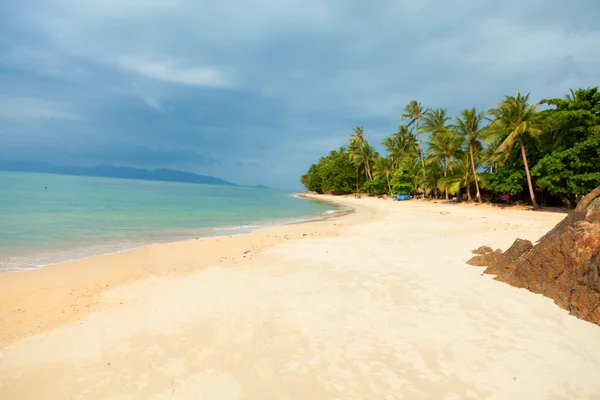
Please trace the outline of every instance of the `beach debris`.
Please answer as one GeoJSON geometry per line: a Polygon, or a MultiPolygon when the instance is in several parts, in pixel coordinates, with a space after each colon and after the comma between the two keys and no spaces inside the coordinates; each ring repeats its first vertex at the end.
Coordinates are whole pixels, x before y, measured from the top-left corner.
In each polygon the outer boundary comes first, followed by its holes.
{"type": "Polygon", "coordinates": [[[450,213],[446,211],[441,211],[440,214],[443,215],[447,215],[450,213]]]}
{"type": "Polygon", "coordinates": [[[484,272],[496,275],[495,279],[517,287],[525,288],[535,293],[539,293],[553,299],[557,305],[567,310],[573,315],[593,323],[600,325],[600,187],[598,187],[580,201],[576,209],[544,236],[534,245],[527,240],[517,239],[509,249],[492,262],[484,272]]]}

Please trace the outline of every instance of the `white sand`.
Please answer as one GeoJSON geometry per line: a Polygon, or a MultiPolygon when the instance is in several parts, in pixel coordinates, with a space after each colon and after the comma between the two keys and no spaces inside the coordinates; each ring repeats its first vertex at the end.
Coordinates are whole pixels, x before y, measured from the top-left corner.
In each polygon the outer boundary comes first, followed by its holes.
{"type": "MultiPolygon", "coordinates": [[[[342,218],[257,232],[235,241],[236,258],[200,258],[193,250],[205,241],[157,246],[154,250],[161,261],[170,251],[178,262],[188,265],[186,273],[152,272],[88,296],[93,308],[61,323],[52,312],[59,313],[69,304],[57,302],[44,314],[34,313],[36,321],[51,320],[51,329],[32,335],[19,328],[26,322],[13,318],[0,357],[0,399],[422,399],[600,399],[600,327],[571,316],[548,299],[482,276],[483,269],[465,265],[471,250],[483,244],[506,249],[516,237],[537,239],[565,215],[469,206],[349,198],[342,201],[357,207],[357,213],[342,218]],[[279,238],[260,248],[255,240],[264,240],[272,235],[279,238]],[[240,254],[252,242],[252,258],[240,254]],[[204,260],[196,271],[188,272],[195,260],[204,260]]],[[[139,252],[128,256],[127,265],[133,270],[146,269],[153,258],[139,252]]],[[[92,268],[109,267],[117,259],[108,257],[97,259],[92,268]]],[[[16,308],[19,302],[2,294],[1,300],[16,308]]],[[[37,284],[27,289],[34,298],[37,284]]],[[[74,265],[56,268],[57,274],[74,265]]],[[[22,303],[27,290],[19,294],[22,303]]]]}

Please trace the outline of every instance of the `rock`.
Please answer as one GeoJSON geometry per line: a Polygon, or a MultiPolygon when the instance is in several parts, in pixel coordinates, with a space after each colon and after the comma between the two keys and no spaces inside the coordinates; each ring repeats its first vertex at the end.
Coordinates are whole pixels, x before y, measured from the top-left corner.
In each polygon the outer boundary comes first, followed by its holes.
{"type": "Polygon", "coordinates": [[[515,240],[515,241],[507,251],[498,255],[494,262],[490,263],[488,267],[484,272],[490,274],[500,275],[505,269],[509,269],[511,264],[517,260],[521,256],[533,248],[532,243],[528,240],[518,239],[515,240]]]}
{"type": "Polygon", "coordinates": [[[493,249],[491,247],[483,245],[478,248],[474,250],[472,250],[472,253],[475,254],[481,255],[491,253],[493,252],[493,249]]]}
{"type": "Polygon", "coordinates": [[[600,186],[580,201],[576,209],[554,228],[540,239],[538,243],[527,250],[528,246],[518,239],[513,246],[486,269],[486,273],[498,274],[495,279],[542,294],[553,299],[561,307],[566,309],[573,315],[596,324],[600,325],[600,186]],[[503,257],[515,247],[514,252],[509,256],[503,257]]]}
{"type": "Polygon", "coordinates": [[[467,264],[475,266],[489,266],[498,259],[498,257],[502,255],[501,251],[497,251],[495,252],[493,251],[486,254],[476,255],[466,262],[467,264]]]}

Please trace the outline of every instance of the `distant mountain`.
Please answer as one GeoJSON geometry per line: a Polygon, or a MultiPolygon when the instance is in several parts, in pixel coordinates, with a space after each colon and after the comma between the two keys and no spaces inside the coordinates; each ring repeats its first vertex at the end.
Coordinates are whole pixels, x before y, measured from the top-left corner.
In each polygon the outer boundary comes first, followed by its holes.
{"type": "Polygon", "coordinates": [[[162,169],[150,170],[127,167],[120,167],[109,165],[100,165],[93,167],[59,166],[47,163],[19,161],[0,161],[0,170],[58,174],[103,177],[157,181],[177,182],[220,185],[239,186],[235,184],[222,179],[209,176],[198,175],[193,173],[176,170],[162,169]]]}

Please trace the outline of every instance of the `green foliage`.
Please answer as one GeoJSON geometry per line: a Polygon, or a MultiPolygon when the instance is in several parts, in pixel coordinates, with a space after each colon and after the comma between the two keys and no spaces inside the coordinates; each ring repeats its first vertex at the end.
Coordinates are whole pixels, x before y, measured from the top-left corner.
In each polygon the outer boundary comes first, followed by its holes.
{"type": "Polygon", "coordinates": [[[421,166],[420,159],[416,156],[411,158],[406,158],[400,166],[394,173],[391,180],[392,191],[394,194],[403,193],[415,193],[419,191],[420,187],[420,183],[423,178],[423,170],[421,166]]]}
{"type": "MultiPolygon", "coordinates": [[[[333,151],[328,155],[321,158],[317,164],[313,164],[305,175],[301,179],[307,190],[319,193],[345,194],[354,192],[356,177],[356,171],[355,167],[350,161],[347,152],[343,148],[338,151],[333,151]]],[[[360,181],[364,181],[364,178],[359,177],[360,181]]]]}
{"type": "Polygon", "coordinates": [[[370,195],[382,195],[388,193],[388,188],[387,183],[385,179],[374,179],[368,181],[363,184],[362,188],[362,192],[367,193],[370,195]]]}
{"type": "Polygon", "coordinates": [[[506,165],[493,174],[486,174],[484,177],[486,187],[493,192],[499,194],[518,193],[522,191],[526,181],[525,172],[522,166],[513,165],[507,166],[506,165]]]}
{"type": "Polygon", "coordinates": [[[541,159],[532,170],[532,176],[538,177],[537,182],[538,186],[543,189],[547,189],[549,193],[553,195],[566,196],[574,194],[584,195],[592,191],[595,187],[600,186],[600,134],[592,134],[586,139],[565,150],[552,152],[541,159]]]}
{"type": "Polygon", "coordinates": [[[452,125],[445,109],[426,110],[419,102],[412,101],[405,107],[401,116],[406,123],[398,126],[398,131],[383,139],[382,144],[387,152],[387,156],[380,156],[374,147],[370,145],[361,127],[355,128],[348,141],[348,147],[333,151],[311,166],[300,179],[307,189],[322,193],[351,193],[359,189],[371,195],[424,192],[428,195],[437,197],[444,191],[471,199],[471,194],[482,192],[501,194],[519,194],[528,190],[534,205],[536,193],[544,192],[541,198],[557,196],[566,204],[571,204],[575,195],[585,194],[600,185],[600,93],[598,88],[572,90],[565,98],[548,99],[541,102],[547,109],[537,111],[539,104],[530,104],[528,95],[505,96],[497,106],[489,111],[489,117],[473,108],[463,110],[452,125]],[[421,136],[428,132],[426,158],[421,147],[421,136]],[[486,119],[492,122],[486,126],[486,119]]]}

